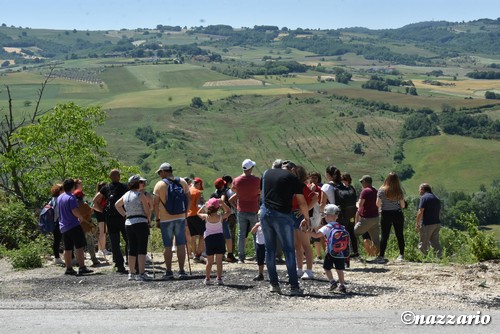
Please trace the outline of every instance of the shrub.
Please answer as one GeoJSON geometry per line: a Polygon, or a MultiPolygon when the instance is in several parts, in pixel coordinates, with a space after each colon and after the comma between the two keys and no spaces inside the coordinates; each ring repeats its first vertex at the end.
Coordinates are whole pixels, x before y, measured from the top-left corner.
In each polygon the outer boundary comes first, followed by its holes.
{"type": "Polygon", "coordinates": [[[18,200],[8,199],[0,204],[0,244],[6,247],[6,249],[12,249],[19,248],[21,244],[25,244],[36,237],[38,233],[37,228],[37,223],[32,212],[25,208],[24,204],[18,200]]]}
{"type": "Polygon", "coordinates": [[[19,249],[13,250],[8,251],[7,255],[14,269],[25,269],[38,268],[42,267],[42,259],[43,255],[47,253],[50,248],[48,239],[40,235],[36,240],[26,243],[20,246],[19,249]]]}

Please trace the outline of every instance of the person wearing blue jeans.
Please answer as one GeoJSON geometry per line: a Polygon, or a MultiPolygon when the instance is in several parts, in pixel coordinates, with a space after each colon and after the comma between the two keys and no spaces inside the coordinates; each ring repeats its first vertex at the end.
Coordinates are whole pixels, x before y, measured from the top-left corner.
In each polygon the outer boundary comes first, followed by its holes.
{"type": "Polygon", "coordinates": [[[264,172],[261,183],[262,197],[262,204],[260,208],[260,220],[266,243],[266,264],[271,286],[270,291],[274,293],[281,293],[278,276],[276,269],[276,245],[278,238],[282,245],[284,255],[291,289],[290,295],[300,295],[303,293],[299,286],[296,265],[296,260],[294,248],[294,223],[291,215],[292,201],[295,195],[304,218],[300,225],[303,230],[309,228],[309,214],[306,202],[302,191],[303,187],[300,181],[294,174],[295,164],[289,160],[282,163],[282,169],[270,169],[264,172]]]}
{"type": "MultiPolygon", "coordinates": [[[[238,233],[238,254],[240,262],[244,262],[245,258],[245,246],[246,246],[245,242],[247,237],[249,233],[258,221],[258,216],[257,212],[243,212],[237,211],[238,233]]],[[[253,235],[254,243],[254,250],[255,248],[255,235],[253,235]]]]}

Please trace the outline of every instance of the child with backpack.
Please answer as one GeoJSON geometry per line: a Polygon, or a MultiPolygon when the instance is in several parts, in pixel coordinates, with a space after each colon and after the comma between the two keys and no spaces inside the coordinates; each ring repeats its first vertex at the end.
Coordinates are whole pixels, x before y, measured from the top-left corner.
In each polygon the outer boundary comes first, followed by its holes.
{"type": "Polygon", "coordinates": [[[343,293],[347,292],[344,279],[345,261],[349,254],[349,235],[344,226],[338,223],[337,219],[340,212],[340,208],[333,204],[327,204],[324,209],[325,220],[327,224],[320,228],[318,232],[311,232],[311,236],[316,238],[325,237],[327,250],[324,261],[323,266],[326,275],[330,283],[328,290],[332,292],[336,290],[343,293]],[[338,282],[334,280],[331,269],[335,267],[338,277],[338,282]]]}
{"type": "Polygon", "coordinates": [[[215,260],[217,267],[217,285],[223,285],[222,276],[223,256],[226,250],[225,247],[225,240],[223,230],[222,221],[228,217],[231,213],[230,209],[222,199],[211,198],[203,207],[199,209],[197,214],[201,219],[205,221],[205,227],[204,238],[207,257],[206,270],[205,269],[206,276],[204,280],[204,284],[207,285],[211,284],[210,277],[212,266],[215,260]],[[223,211],[221,214],[219,211],[222,206],[223,211]],[[202,212],[206,209],[206,213],[202,212]]]}

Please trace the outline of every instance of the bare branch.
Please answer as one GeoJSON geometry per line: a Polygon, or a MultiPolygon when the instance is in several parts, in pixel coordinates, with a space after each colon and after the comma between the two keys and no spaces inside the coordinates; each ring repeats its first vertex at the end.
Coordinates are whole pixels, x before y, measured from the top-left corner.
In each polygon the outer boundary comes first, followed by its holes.
{"type": "Polygon", "coordinates": [[[50,65],[50,70],[44,81],[42,82],[41,87],[37,92],[38,93],[38,97],[34,113],[32,114],[31,123],[35,122],[36,118],[44,113],[39,110],[40,105],[44,91],[49,81],[49,80],[53,78],[53,73],[56,67],[56,65],[50,65]]]}

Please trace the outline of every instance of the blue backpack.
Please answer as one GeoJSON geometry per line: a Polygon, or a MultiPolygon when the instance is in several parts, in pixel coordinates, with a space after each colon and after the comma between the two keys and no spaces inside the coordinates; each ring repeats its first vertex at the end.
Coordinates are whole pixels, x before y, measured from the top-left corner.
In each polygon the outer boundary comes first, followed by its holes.
{"type": "Polygon", "coordinates": [[[167,194],[167,198],[166,203],[164,203],[166,209],[169,214],[174,215],[185,213],[187,210],[187,197],[184,190],[179,177],[177,177],[173,180],[166,178],[162,180],[168,185],[167,194]]]}
{"type": "Polygon", "coordinates": [[[38,226],[38,230],[43,234],[53,233],[55,226],[55,212],[53,206],[49,203],[43,207],[39,215],[38,226]]]}
{"type": "Polygon", "coordinates": [[[350,254],[350,234],[346,231],[344,226],[338,223],[327,223],[331,228],[327,240],[327,252],[334,258],[348,258],[350,254]]]}

